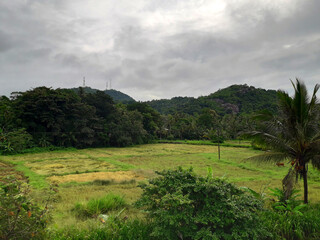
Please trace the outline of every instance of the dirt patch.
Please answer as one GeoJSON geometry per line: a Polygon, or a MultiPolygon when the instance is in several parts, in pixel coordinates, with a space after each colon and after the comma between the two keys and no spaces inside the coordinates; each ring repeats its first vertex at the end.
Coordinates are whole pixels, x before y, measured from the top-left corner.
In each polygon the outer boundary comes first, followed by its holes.
{"type": "Polygon", "coordinates": [[[6,177],[9,176],[13,176],[18,180],[25,180],[24,174],[20,172],[15,170],[14,167],[14,165],[2,162],[0,162],[0,182],[6,182],[6,177]]]}
{"type": "Polygon", "coordinates": [[[143,176],[138,174],[138,173],[131,171],[119,171],[115,172],[97,172],[89,173],[77,174],[73,174],[61,176],[54,176],[46,178],[50,181],[50,182],[59,184],[69,182],[91,182],[97,180],[108,180],[116,182],[128,181],[133,180],[143,180],[144,178],[143,176]]]}

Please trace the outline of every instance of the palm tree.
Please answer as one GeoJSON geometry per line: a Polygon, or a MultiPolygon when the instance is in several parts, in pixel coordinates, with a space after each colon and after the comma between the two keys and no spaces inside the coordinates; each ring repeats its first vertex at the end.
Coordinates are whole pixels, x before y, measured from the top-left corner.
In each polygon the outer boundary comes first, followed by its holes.
{"type": "MultiPolygon", "coordinates": [[[[319,122],[320,112],[316,94],[319,88],[318,83],[314,88],[311,98],[308,95],[306,85],[297,78],[295,84],[291,81],[294,88],[294,96],[290,97],[287,93],[279,90],[278,95],[279,110],[276,115],[266,111],[262,112],[255,117],[261,124],[262,130],[251,132],[250,135],[254,137],[266,146],[270,151],[252,158],[268,161],[273,161],[278,162],[283,161],[287,161],[291,162],[291,167],[283,182],[285,186],[289,182],[293,180],[284,182],[294,175],[303,179],[304,187],[304,203],[308,203],[308,184],[307,180],[308,164],[311,163],[315,168],[320,169],[320,129],[319,122]]],[[[289,194],[293,187],[289,188],[289,194]]]]}

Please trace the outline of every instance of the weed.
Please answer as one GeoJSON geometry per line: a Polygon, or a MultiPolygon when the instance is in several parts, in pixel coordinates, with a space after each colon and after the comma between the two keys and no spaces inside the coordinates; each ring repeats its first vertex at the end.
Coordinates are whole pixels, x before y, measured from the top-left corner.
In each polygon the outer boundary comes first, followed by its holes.
{"type": "Polygon", "coordinates": [[[128,220],[116,218],[111,218],[108,220],[108,224],[102,225],[94,225],[89,227],[89,229],[79,229],[75,227],[70,227],[57,230],[53,228],[48,234],[47,238],[53,240],[65,240],[78,239],[76,240],[85,239],[95,240],[108,239],[143,240],[153,240],[157,239],[151,236],[152,226],[148,222],[141,220],[128,220]]]}
{"type": "Polygon", "coordinates": [[[123,197],[118,195],[113,194],[109,194],[101,198],[93,199],[89,200],[86,204],[80,203],[76,203],[73,209],[72,209],[78,217],[82,218],[99,216],[97,215],[102,214],[109,212],[109,211],[118,209],[127,205],[126,202],[123,197]]]}

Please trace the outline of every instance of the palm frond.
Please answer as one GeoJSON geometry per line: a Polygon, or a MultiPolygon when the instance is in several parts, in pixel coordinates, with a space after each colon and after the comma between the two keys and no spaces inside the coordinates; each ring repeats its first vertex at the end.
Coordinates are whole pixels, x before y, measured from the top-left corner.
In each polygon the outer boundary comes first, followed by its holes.
{"type": "Polygon", "coordinates": [[[309,111],[309,105],[310,107],[308,93],[306,86],[302,81],[297,78],[296,79],[296,86],[295,91],[296,89],[293,99],[293,104],[297,118],[298,123],[302,125],[306,125],[305,124],[308,119],[309,111]]]}
{"type": "Polygon", "coordinates": [[[274,116],[270,111],[265,109],[265,110],[258,111],[258,112],[254,114],[252,118],[253,120],[262,121],[271,121],[274,117],[274,116]]]}
{"type": "Polygon", "coordinates": [[[277,93],[278,98],[279,110],[285,113],[286,114],[291,112],[292,100],[292,99],[286,92],[279,90],[277,93]]]}
{"type": "Polygon", "coordinates": [[[267,147],[279,152],[288,152],[292,154],[295,154],[295,151],[291,146],[290,142],[286,141],[284,139],[274,135],[270,134],[266,132],[256,131],[252,131],[251,133],[251,137],[258,143],[266,145],[267,147]]]}
{"type": "Polygon", "coordinates": [[[267,152],[262,154],[261,154],[248,158],[248,160],[260,161],[261,162],[281,162],[286,160],[291,158],[290,157],[287,153],[279,152],[267,152]]]}
{"type": "Polygon", "coordinates": [[[314,89],[310,103],[313,107],[314,106],[317,104],[318,104],[316,95],[320,87],[319,83],[318,85],[317,83],[314,88],[314,89]]]}

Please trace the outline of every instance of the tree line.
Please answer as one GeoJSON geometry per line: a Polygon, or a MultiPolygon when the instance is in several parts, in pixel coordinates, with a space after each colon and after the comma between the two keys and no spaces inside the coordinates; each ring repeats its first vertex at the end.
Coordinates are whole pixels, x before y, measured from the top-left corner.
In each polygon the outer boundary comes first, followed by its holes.
{"type": "Polygon", "coordinates": [[[161,114],[146,103],[140,102],[132,102],[128,104],[115,103],[111,97],[101,90],[93,93],[86,93],[82,87],[77,91],[65,89],[55,89],[44,87],[39,87],[28,91],[19,93],[17,96],[9,98],[4,96],[0,97],[0,151],[5,153],[12,152],[19,152],[27,148],[36,147],[74,147],[78,148],[93,147],[107,147],[111,146],[120,147],[136,144],[146,143],[155,139],[209,139],[215,141],[219,141],[236,138],[238,131],[252,127],[248,116],[232,114],[220,115],[210,108],[203,108],[200,113],[189,114],[181,112],[170,114],[161,114]],[[220,133],[218,138],[218,130],[220,133]]]}

